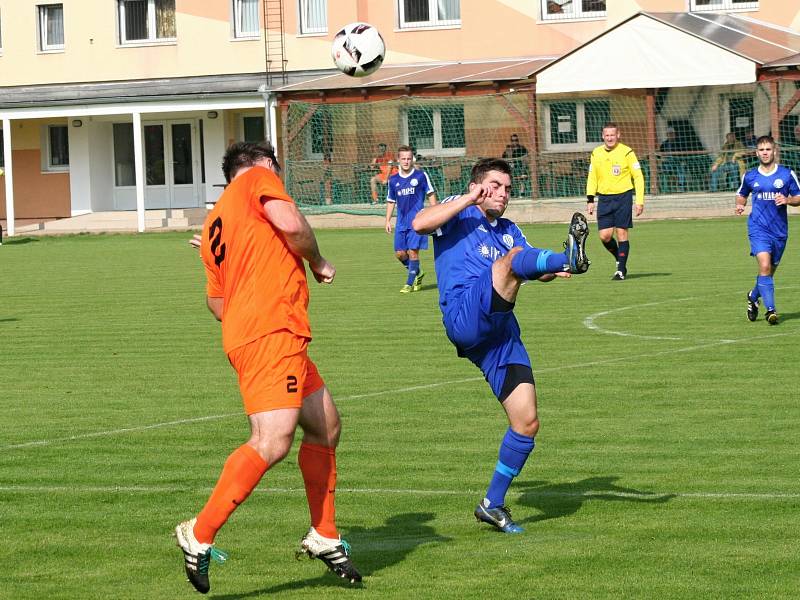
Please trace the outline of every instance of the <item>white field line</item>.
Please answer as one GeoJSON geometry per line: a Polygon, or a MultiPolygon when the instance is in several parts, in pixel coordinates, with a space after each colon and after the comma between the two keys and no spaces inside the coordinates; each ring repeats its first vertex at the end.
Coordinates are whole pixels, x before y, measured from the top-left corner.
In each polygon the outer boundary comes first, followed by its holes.
{"type": "MultiPolygon", "coordinates": [[[[228,413],[170,421],[135,427],[107,430],[57,438],[31,441],[22,443],[0,446],[0,451],[2,451],[44,446],[90,438],[110,436],[145,431],[173,426],[177,426],[240,416],[244,413],[240,412],[228,413]]],[[[738,339],[727,339],[705,342],[681,348],[612,358],[547,368],[534,368],[534,373],[545,373],[567,369],[578,369],[629,361],[633,359],[652,358],[672,354],[694,351],[716,346],[755,341],[790,335],[796,335],[797,331],[790,331],[738,339]]],[[[361,399],[394,394],[402,394],[422,390],[473,382],[482,381],[484,377],[471,377],[462,379],[384,390],[336,398],[341,401],[361,399]]],[[[677,301],[684,301],[692,298],[685,298],[661,302],[642,304],[641,307],[677,301]]],[[[624,307],[616,310],[624,310],[637,307],[624,307]]],[[[606,314],[615,311],[607,311],[594,315],[606,314]]],[[[682,339],[680,338],[653,338],[657,339],[682,339]]],[[[597,327],[602,333],[610,333],[597,327]]],[[[584,325],[590,317],[584,319],[584,325]]]]}
{"type": "MultiPolygon", "coordinates": [[[[651,500],[668,497],[673,498],[735,500],[800,500],[800,492],[657,492],[640,492],[605,490],[574,492],[538,491],[534,488],[526,490],[510,490],[510,494],[516,496],[532,496],[594,499],[609,497],[651,500]]],[[[212,487],[195,489],[178,486],[60,486],[0,485],[0,493],[107,494],[124,494],[211,493],[212,487]]],[[[473,496],[484,491],[472,490],[371,488],[337,488],[337,493],[353,494],[427,496],[473,496]]],[[[304,488],[286,488],[264,487],[253,491],[257,493],[272,494],[305,495],[304,488]]]]}

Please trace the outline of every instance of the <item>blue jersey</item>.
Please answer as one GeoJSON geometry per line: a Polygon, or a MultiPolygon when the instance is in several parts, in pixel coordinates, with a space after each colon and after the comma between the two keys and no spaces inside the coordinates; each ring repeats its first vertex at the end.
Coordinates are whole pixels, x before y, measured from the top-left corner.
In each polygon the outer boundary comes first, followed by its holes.
{"type": "Polygon", "coordinates": [[[411,223],[418,212],[424,207],[425,199],[429,194],[434,193],[434,189],[426,172],[416,168],[406,177],[397,172],[389,178],[387,190],[387,202],[397,203],[397,216],[395,228],[398,231],[412,230],[411,223]]]}
{"type": "MultiPolygon", "coordinates": [[[[477,206],[471,205],[460,212],[434,232],[434,258],[442,312],[446,312],[448,304],[456,304],[459,297],[490,267],[494,261],[503,256],[514,246],[530,246],[518,226],[508,219],[500,218],[490,222],[477,206]]],[[[449,202],[459,196],[451,196],[442,202],[449,202]]]]}
{"type": "Polygon", "coordinates": [[[776,164],[770,173],[765,175],[757,167],[746,172],[737,194],[745,198],[751,195],[752,209],[748,221],[748,230],[751,234],[756,233],[766,235],[778,239],[788,239],[788,228],[787,209],[786,205],[776,206],[774,202],[777,193],[782,193],[786,198],[800,195],[800,184],[794,172],[790,169],[782,165],[776,164]]]}

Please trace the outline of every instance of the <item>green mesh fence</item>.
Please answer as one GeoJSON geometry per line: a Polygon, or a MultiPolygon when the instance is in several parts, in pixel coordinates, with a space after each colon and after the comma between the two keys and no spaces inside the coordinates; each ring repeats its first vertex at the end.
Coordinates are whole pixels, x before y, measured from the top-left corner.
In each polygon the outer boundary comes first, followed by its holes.
{"type": "MultiPolygon", "coordinates": [[[[390,100],[341,103],[290,102],[283,143],[287,188],[306,212],[349,212],[355,214],[383,214],[386,190],[374,161],[386,144],[386,156],[393,158],[399,145],[406,144],[414,148],[418,166],[428,171],[439,199],[466,191],[471,167],[479,157],[505,157],[513,164],[514,197],[544,199],[584,197],[590,150],[602,143],[602,125],[609,120],[619,124],[622,142],[632,147],[640,160],[648,195],[725,193],[736,188],[742,171],[757,164],[753,145],[758,135],[773,134],[770,97],[766,89],[756,85],[658,89],[649,98],[645,90],[610,91],[563,95],[534,95],[531,90],[481,96],[407,97],[390,100]]],[[[781,143],[780,161],[795,169],[800,168],[800,105],[791,105],[797,88],[792,80],[779,82],[781,118],[777,127],[781,143]]]]}

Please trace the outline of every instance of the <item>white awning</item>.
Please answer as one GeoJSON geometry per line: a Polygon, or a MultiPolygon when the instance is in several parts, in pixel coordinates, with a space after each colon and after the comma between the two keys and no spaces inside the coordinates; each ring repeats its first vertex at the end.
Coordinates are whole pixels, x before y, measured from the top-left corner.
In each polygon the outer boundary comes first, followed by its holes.
{"type": "Polygon", "coordinates": [[[757,63],[738,54],[645,15],[639,15],[590,42],[546,67],[536,75],[537,93],[544,94],[602,90],[741,84],[756,81],[757,63]]]}

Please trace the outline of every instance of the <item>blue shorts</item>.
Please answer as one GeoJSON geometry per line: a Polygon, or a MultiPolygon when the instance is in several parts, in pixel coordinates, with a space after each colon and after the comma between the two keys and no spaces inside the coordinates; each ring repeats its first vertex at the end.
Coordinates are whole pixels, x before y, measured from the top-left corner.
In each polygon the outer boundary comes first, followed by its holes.
{"type": "Polygon", "coordinates": [[[756,231],[747,233],[750,243],[750,254],[755,257],[758,253],[767,252],[771,255],[771,263],[776,266],[779,264],[785,249],[787,241],[786,239],[779,239],[756,231]]]}
{"type": "Polygon", "coordinates": [[[456,347],[459,356],[467,358],[480,368],[496,397],[500,399],[506,374],[506,367],[512,363],[531,367],[529,356],[521,340],[519,325],[512,311],[492,312],[492,275],[490,267],[452,304],[448,304],[443,321],[448,338],[456,347]]]}
{"type": "Polygon", "coordinates": [[[396,228],[394,238],[394,251],[421,250],[426,250],[428,247],[428,235],[419,235],[412,229],[401,230],[396,228]]]}
{"type": "Polygon", "coordinates": [[[629,190],[621,194],[607,195],[598,195],[597,216],[598,229],[618,228],[629,229],[633,227],[632,205],[633,203],[633,190],[629,190]]]}

